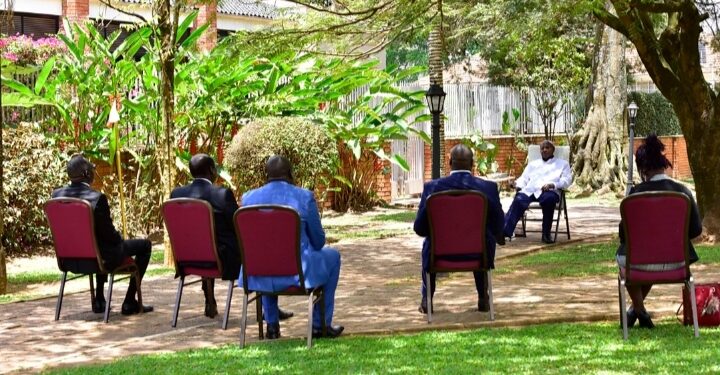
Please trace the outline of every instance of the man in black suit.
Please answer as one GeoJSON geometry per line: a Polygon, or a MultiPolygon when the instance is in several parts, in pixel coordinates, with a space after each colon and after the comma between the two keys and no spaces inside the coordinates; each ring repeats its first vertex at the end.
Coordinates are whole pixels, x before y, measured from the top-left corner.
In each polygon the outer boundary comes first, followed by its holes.
{"type": "MultiPolygon", "coordinates": [[[[466,145],[458,144],[452,148],[450,156],[450,165],[452,170],[448,176],[430,181],[425,184],[414,225],[414,231],[420,236],[425,237],[422,252],[422,297],[419,309],[420,313],[427,314],[426,290],[427,286],[426,273],[429,267],[430,255],[430,231],[426,207],[426,203],[429,196],[434,193],[450,190],[468,190],[479,191],[485,194],[487,198],[488,208],[486,230],[486,255],[489,268],[494,268],[494,262],[496,242],[504,244],[502,233],[504,222],[504,218],[497,185],[493,182],[482,180],[472,175],[473,161],[472,151],[466,145]]],[[[474,272],[475,283],[478,294],[478,311],[489,311],[489,305],[487,291],[487,272],[474,272]]],[[[435,275],[433,274],[430,281],[431,295],[434,294],[436,284],[435,275]]]]}
{"type": "MultiPolygon", "coordinates": [[[[103,193],[94,190],[90,187],[94,179],[95,166],[82,155],[78,154],[73,156],[68,163],[67,172],[72,184],[68,186],[56,189],[52,194],[52,198],[67,197],[78,198],[88,201],[93,209],[96,240],[106,269],[114,269],[121,265],[124,259],[133,257],[139,271],[141,281],[149,263],[151,254],[151,242],[145,239],[124,240],[113,225],[107,198],[103,193]]],[[[152,306],[140,306],[135,297],[137,290],[135,279],[131,278],[121,312],[124,316],[142,312],[154,311],[152,306]]],[[[103,292],[103,287],[108,275],[97,273],[96,278],[97,284],[95,301],[92,307],[94,313],[101,313],[105,311],[106,302],[103,292]]]]}
{"type": "MultiPolygon", "coordinates": [[[[207,201],[213,209],[215,229],[216,245],[223,267],[222,280],[236,280],[239,275],[241,261],[233,221],[234,212],[238,209],[238,204],[232,191],[222,187],[218,187],[213,184],[217,177],[217,170],[214,160],[206,154],[197,154],[192,157],[189,164],[190,172],[194,179],[190,184],[176,188],[172,192],[170,198],[192,198],[207,201]]],[[[203,278],[202,288],[205,296],[205,316],[213,318],[217,315],[217,305],[214,295],[214,278],[203,278]]],[[[294,313],[281,311],[280,318],[285,319],[291,317],[294,313]]]]}

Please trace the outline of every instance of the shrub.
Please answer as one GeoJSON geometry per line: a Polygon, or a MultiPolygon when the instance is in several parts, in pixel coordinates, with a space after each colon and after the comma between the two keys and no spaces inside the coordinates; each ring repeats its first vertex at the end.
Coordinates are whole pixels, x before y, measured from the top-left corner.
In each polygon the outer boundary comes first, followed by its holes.
{"type": "Polygon", "coordinates": [[[244,191],[258,187],[265,183],[266,177],[264,167],[268,158],[273,155],[281,155],[289,159],[293,167],[293,174],[296,184],[305,188],[312,189],[327,182],[337,166],[338,152],[336,144],[325,132],[322,126],[315,124],[304,118],[292,117],[267,117],[255,120],[242,128],[234,138],[226,153],[225,166],[230,172],[237,183],[239,190],[244,191]]]}
{"type": "Polygon", "coordinates": [[[682,134],[677,117],[670,103],[658,92],[649,93],[635,92],[628,93],[628,101],[635,101],[639,108],[635,124],[635,136],[646,136],[651,133],[655,133],[659,136],[670,135],[680,135],[682,134]]]}
{"type": "Polygon", "coordinates": [[[37,125],[24,123],[16,128],[5,128],[3,136],[4,156],[4,197],[5,203],[3,244],[9,255],[31,254],[37,251],[39,245],[46,245],[50,243],[51,237],[43,212],[43,204],[51,195],[52,190],[67,183],[65,169],[67,157],[58,152],[49,139],[45,138],[37,125]]]}
{"type": "Polygon", "coordinates": [[[34,40],[31,36],[23,35],[15,35],[17,36],[0,37],[0,57],[20,66],[33,65],[41,65],[51,57],[63,52],[66,50],[65,45],[54,36],[50,36],[34,40]]]}

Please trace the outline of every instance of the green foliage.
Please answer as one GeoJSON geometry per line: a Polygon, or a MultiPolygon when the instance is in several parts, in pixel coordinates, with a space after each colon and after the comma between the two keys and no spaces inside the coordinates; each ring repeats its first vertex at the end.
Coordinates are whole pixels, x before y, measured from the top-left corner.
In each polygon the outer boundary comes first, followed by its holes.
{"type": "Polygon", "coordinates": [[[9,255],[32,254],[40,250],[42,245],[48,245],[51,239],[43,210],[43,204],[50,196],[52,190],[66,183],[65,169],[66,157],[58,153],[51,140],[46,138],[37,127],[29,124],[22,124],[16,128],[3,128],[4,166],[4,230],[2,240],[3,246],[9,255]]]}
{"type": "Polygon", "coordinates": [[[385,222],[386,221],[405,222],[410,223],[414,222],[416,215],[416,211],[405,211],[403,212],[393,213],[389,214],[385,214],[379,215],[372,217],[371,221],[381,221],[385,222]]]}
{"type": "MultiPolygon", "coordinates": [[[[522,132],[520,121],[520,111],[516,108],[512,108],[511,112],[503,111],[501,128],[504,135],[512,135],[514,148],[512,146],[506,160],[506,167],[509,174],[512,174],[515,168],[515,164],[519,161],[515,156],[514,153],[515,149],[526,153],[528,147],[527,142],[522,132]],[[510,117],[510,113],[512,113],[512,118],[510,117]]],[[[525,161],[520,161],[522,163],[525,161]]]]}
{"type": "Polygon", "coordinates": [[[513,374],[642,373],[713,374],[718,372],[717,358],[720,354],[720,348],[716,343],[720,338],[720,330],[709,328],[701,330],[700,338],[693,338],[691,327],[685,327],[672,319],[658,322],[655,330],[637,329],[632,331],[627,342],[623,342],[616,322],[591,324],[567,323],[547,324],[522,327],[487,328],[465,331],[434,331],[408,335],[378,336],[358,336],[328,340],[317,340],[311,350],[303,350],[303,341],[296,339],[260,344],[252,344],[241,350],[236,343],[220,347],[123,358],[112,363],[70,368],[66,367],[50,370],[51,374],[124,374],[136,372],[140,369],[152,369],[156,372],[170,374],[179,373],[190,374],[235,372],[242,373],[311,373],[366,374],[391,372],[404,374],[433,373],[445,374],[490,373],[513,374]]]}
{"type": "Polygon", "coordinates": [[[475,164],[477,171],[480,175],[486,175],[489,173],[495,173],[498,168],[498,164],[495,159],[498,151],[496,143],[485,140],[481,131],[461,140],[462,143],[472,149],[474,154],[475,164]]]}
{"type": "Polygon", "coordinates": [[[305,188],[313,189],[319,185],[322,177],[326,177],[334,173],[333,168],[337,163],[338,156],[336,143],[327,135],[321,126],[303,118],[291,117],[280,118],[276,117],[266,117],[254,121],[242,128],[233,141],[227,153],[226,165],[235,178],[239,188],[243,191],[259,187],[266,182],[265,163],[271,155],[281,155],[289,159],[293,167],[293,175],[296,184],[305,188]]]}
{"type": "Polygon", "coordinates": [[[672,106],[666,98],[659,92],[648,93],[638,92],[632,92],[628,94],[628,102],[635,101],[639,108],[635,124],[635,136],[646,136],[654,132],[657,136],[671,135],[682,135],[678,119],[672,106]]]}

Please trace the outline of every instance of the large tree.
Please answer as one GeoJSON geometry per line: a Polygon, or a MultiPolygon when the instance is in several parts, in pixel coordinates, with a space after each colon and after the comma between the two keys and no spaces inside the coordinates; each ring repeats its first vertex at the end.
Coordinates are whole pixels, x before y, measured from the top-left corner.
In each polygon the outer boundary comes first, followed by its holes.
{"type": "Polygon", "coordinates": [[[720,174],[716,170],[720,162],[720,96],[705,78],[700,64],[699,39],[703,26],[711,27],[713,23],[703,23],[718,16],[707,11],[716,9],[717,1],[668,0],[609,0],[616,14],[606,10],[600,3],[595,9],[595,15],[605,24],[624,35],[635,47],[644,66],[656,86],[672,105],[677,116],[686,141],[689,160],[695,183],[698,201],[706,232],[713,241],[720,232],[720,174]]]}

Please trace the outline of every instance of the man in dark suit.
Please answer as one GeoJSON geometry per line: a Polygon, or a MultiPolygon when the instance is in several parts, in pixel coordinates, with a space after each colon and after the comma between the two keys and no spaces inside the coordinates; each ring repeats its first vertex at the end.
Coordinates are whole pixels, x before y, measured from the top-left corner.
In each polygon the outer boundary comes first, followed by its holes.
{"type": "MultiPolygon", "coordinates": [[[[241,261],[233,221],[233,215],[239,207],[232,191],[213,184],[217,177],[217,170],[214,160],[206,154],[197,154],[192,157],[189,164],[190,172],[194,179],[190,184],[176,188],[172,191],[170,198],[193,198],[207,201],[213,208],[216,243],[218,254],[221,259],[223,267],[222,280],[236,280],[239,275],[241,261]]],[[[202,288],[205,296],[205,316],[213,318],[217,315],[217,305],[214,295],[214,278],[203,278],[202,288]]],[[[294,314],[282,311],[281,318],[286,319],[294,314]]]]}
{"type": "MultiPolygon", "coordinates": [[[[422,314],[427,314],[426,290],[427,286],[426,273],[429,267],[430,249],[430,231],[426,208],[426,203],[429,196],[434,193],[450,190],[468,190],[479,191],[485,194],[488,200],[488,208],[486,232],[486,255],[489,268],[494,268],[494,262],[496,242],[496,237],[504,245],[504,240],[502,233],[504,222],[504,216],[500,202],[497,184],[474,177],[471,171],[473,167],[473,153],[466,145],[458,144],[452,148],[450,156],[450,165],[452,170],[449,176],[430,181],[425,184],[414,225],[414,229],[417,234],[425,238],[422,251],[422,286],[421,290],[422,298],[419,310],[422,314]]],[[[487,291],[487,272],[474,272],[475,283],[478,294],[478,311],[489,311],[489,307],[487,291]]],[[[430,281],[431,294],[434,294],[436,283],[435,275],[433,274],[430,281]]]]}
{"type": "MultiPolygon", "coordinates": [[[[114,269],[121,265],[124,259],[133,257],[139,271],[141,280],[148,266],[151,254],[151,242],[145,239],[124,240],[115,228],[112,222],[107,198],[103,193],[93,190],[90,186],[94,179],[95,166],[80,154],[73,156],[68,163],[67,172],[71,182],[69,186],[56,189],[52,194],[52,198],[67,197],[78,198],[88,201],[93,209],[96,240],[106,269],[114,269]]],[[[137,290],[135,279],[131,278],[121,312],[124,316],[142,312],[154,311],[152,306],[140,306],[135,297],[137,290]]],[[[103,292],[103,286],[107,279],[107,274],[96,274],[97,285],[95,302],[92,308],[94,313],[101,313],[105,311],[106,302],[103,292]]]]}

